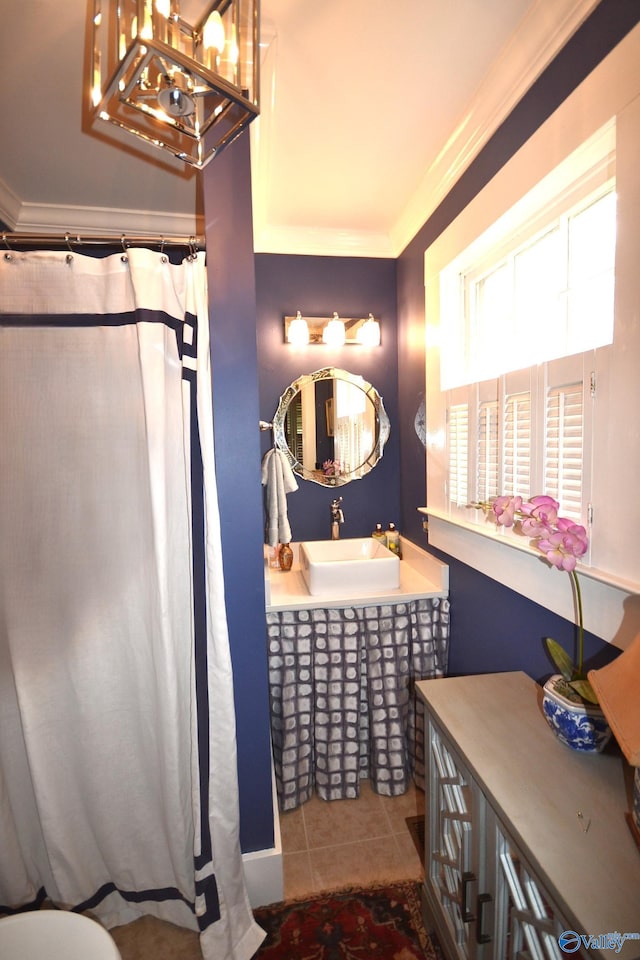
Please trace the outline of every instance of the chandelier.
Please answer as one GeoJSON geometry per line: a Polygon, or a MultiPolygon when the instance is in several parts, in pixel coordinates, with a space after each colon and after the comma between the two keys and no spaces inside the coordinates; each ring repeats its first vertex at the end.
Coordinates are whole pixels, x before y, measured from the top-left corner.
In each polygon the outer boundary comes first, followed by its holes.
{"type": "Polygon", "coordinates": [[[217,152],[233,141],[259,113],[259,0],[170,0],[94,0],[92,64],[90,81],[92,116],[109,122],[166,151],[201,170],[217,152]]]}

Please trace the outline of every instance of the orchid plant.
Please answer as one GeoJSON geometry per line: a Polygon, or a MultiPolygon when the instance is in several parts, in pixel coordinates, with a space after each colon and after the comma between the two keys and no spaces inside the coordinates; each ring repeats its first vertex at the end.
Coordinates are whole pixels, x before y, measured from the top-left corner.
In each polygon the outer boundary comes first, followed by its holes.
{"type": "Polygon", "coordinates": [[[339,476],[341,467],[339,461],[335,460],[328,459],[323,462],[322,466],[324,475],[327,476],[339,476]]]}
{"type": "Polygon", "coordinates": [[[585,555],[588,549],[588,538],[585,528],[569,519],[559,516],[559,503],[550,496],[538,495],[526,500],[519,496],[499,496],[487,502],[479,502],[470,505],[484,510],[485,514],[499,526],[513,528],[516,533],[529,537],[531,545],[541,552],[552,567],[569,573],[575,593],[578,620],[577,659],[574,663],[564,649],[553,638],[545,637],[545,643],[552,660],[566,683],[564,694],[570,696],[572,690],[583,700],[597,704],[597,698],[583,670],[584,636],[582,599],[576,564],[579,558],[585,555]]]}

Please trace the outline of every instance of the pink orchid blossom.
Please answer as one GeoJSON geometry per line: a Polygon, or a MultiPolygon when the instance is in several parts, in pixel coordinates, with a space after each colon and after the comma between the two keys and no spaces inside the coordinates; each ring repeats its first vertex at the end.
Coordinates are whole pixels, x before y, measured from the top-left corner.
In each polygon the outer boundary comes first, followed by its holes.
{"type": "Polygon", "coordinates": [[[575,570],[577,559],[585,554],[588,548],[588,541],[585,528],[565,518],[558,518],[555,532],[545,538],[540,539],[535,545],[545,555],[547,560],[555,567],[570,572],[575,570]]]}
{"type": "Polygon", "coordinates": [[[584,628],[581,591],[577,569],[577,560],[587,554],[589,543],[585,528],[569,519],[558,516],[559,503],[551,497],[539,494],[525,501],[519,496],[498,496],[490,500],[471,503],[470,507],[483,510],[486,516],[498,525],[515,528],[513,532],[530,537],[530,546],[536,548],[552,567],[568,572],[572,582],[578,613],[577,659],[574,664],[559,644],[550,638],[544,638],[552,660],[570,688],[585,701],[597,704],[597,698],[584,672],[583,666],[584,644],[584,628]]]}
{"type": "Polygon", "coordinates": [[[502,525],[506,527],[512,527],[514,523],[516,514],[522,509],[522,498],[519,496],[510,497],[506,496],[501,496],[496,498],[492,501],[491,508],[495,516],[495,520],[498,525],[502,525]]]}
{"type": "Polygon", "coordinates": [[[551,497],[544,495],[538,495],[523,503],[520,511],[525,517],[522,522],[522,531],[524,535],[534,538],[550,535],[553,531],[558,515],[559,503],[551,497]]]}

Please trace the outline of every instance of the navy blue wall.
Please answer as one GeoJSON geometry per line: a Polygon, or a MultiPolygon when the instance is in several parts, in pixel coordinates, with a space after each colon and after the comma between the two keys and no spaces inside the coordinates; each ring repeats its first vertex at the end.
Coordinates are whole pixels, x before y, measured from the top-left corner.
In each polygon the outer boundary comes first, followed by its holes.
{"type": "Polygon", "coordinates": [[[224,151],[203,173],[209,293],[214,424],[217,481],[221,519],[226,605],[234,679],[240,800],[240,839],[243,852],[271,848],[274,842],[262,539],[262,510],[260,473],[255,283],[250,182],[249,136],[245,135],[224,151]]]}
{"type": "MultiPolygon", "coordinates": [[[[543,641],[548,636],[555,638],[575,657],[574,646],[577,632],[573,624],[464,564],[438,551],[432,551],[450,565],[451,635],[449,674],[465,675],[513,670],[521,670],[539,682],[544,682],[555,670],[546,653],[543,641]]],[[[587,669],[599,667],[614,658],[620,652],[591,634],[585,632],[584,655],[587,669]]],[[[570,587],[568,575],[557,573],[567,577],[567,591],[570,587]]]]}
{"type": "MultiPolygon", "coordinates": [[[[294,540],[328,538],[330,534],[330,502],[337,494],[342,496],[345,521],[342,531],[344,538],[368,535],[376,523],[400,522],[398,381],[396,309],[396,261],[383,259],[257,254],[256,265],[260,415],[263,420],[272,421],[281,393],[299,376],[329,366],[341,367],[370,381],[381,395],[391,423],[391,433],[381,461],[368,476],[335,489],[300,479],[299,490],[288,496],[288,512],[294,540]],[[307,316],[331,316],[335,310],[344,317],[360,317],[372,312],[382,323],[382,342],[379,348],[362,349],[352,344],[335,349],[319,345],[295,348],[284,342],[283,316],[295,316],[297,309],[307,316]]],[[[273,442],[270,432],[262,435],[262,455],[273,442]]]]}

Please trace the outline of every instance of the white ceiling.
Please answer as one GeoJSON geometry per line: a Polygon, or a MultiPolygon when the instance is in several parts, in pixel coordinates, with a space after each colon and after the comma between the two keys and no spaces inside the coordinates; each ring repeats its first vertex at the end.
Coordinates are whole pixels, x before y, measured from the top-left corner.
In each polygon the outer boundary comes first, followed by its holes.
{"type": "MultiPolygon", "coordinates": [[[[251,125],[255,250],[265,252],[382,256],[397,256],[498,125],[599,0],[359,0],[262,0],[261,117],[251,125]]],[[[216,160],[200,175],[171,157],[107,125],[90,128],[83,113],[90,0],[0,0],[3,91],[0,100],[0,218],[13,230],[49,232],[184,235],[202,232],[198,179],[215,167],[216,160]]]]}

